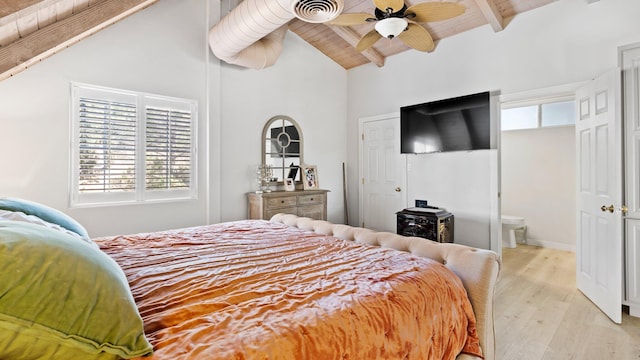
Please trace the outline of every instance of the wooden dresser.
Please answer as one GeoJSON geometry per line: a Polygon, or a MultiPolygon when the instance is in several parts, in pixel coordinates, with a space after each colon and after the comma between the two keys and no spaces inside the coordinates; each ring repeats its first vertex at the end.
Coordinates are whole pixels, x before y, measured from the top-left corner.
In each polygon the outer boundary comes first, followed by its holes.
{"type": "Polygon", "coordinates": [[[261,193],[247,193],[248,203],[248,215],[249,219],[263,219],[267,220],[277,213],[287,213],[319,220],[326,220],[327,216],[327,194],[328,190],[298,190],[294,191],[277,191],[261,193]]]}

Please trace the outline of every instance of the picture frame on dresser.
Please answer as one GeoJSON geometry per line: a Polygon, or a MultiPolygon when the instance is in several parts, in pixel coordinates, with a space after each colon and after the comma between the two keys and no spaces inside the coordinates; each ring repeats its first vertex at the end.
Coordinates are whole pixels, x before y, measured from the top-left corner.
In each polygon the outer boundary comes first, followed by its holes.
{"type": "Polygon", "coordinates": [[[285,191],[294,191],[295,189],[295,183],[293,178],[285,178],[284,181],[284,187],[285,191]]]}
{"type": "Polygon", "coordinates": [[[318,181],[317,166],[313,165],[301,165],[302,171],[303,190],[314,190],[319,188],[318,181]]]}

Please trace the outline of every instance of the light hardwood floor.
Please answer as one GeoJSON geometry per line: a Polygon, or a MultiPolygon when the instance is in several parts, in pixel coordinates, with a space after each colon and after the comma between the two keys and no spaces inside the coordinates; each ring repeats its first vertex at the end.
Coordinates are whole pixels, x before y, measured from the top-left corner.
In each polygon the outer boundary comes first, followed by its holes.
{"type": "Polygon", "coordinates": [[[500,280],[497,285],[495,302],[496,352],[497,360],[571,360],[601,360],[618,359],[623,360],[640,359],[640,318],[631,317],[624,312],[622,325],[614,324],[602,313],[575,287],[575,253],[520,244],[515,249],[503,248],[503,260],[500,280]]]}

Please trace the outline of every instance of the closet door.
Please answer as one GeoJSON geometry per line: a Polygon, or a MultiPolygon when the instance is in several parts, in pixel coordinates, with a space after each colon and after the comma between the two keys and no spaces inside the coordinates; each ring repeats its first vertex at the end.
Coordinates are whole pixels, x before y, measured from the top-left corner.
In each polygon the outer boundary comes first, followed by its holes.
{"type": "Polygon", "coordinates": [[[640,200],[640,43],[621,49],[620,56],[623,75],[624,111],[623,116],[625,129],[625,200],[628,210],[626,217],[625,260],[626,264],[625,304],[630,305],[630,313],[635,316],[640,316],[640,200]]]}
{"type": "Polygon", "coordinates": [[[626,204],[628,208],[627,218],[636,219],[640,219],[640,127],[640,116],[638,106],[640,106],[640,45],[637,47],[621,51],[623,78],[624,107],[625,139],[626,196],[626,204]]]}

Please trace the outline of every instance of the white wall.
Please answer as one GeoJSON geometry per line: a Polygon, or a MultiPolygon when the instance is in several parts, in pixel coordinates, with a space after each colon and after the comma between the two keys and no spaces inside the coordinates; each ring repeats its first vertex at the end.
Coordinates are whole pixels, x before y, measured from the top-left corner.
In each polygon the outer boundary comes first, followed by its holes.
{"type": "Polygon", "coordinates": [[[319,187],[328,190],[328,220],[339,223],[343,221],[344,214],[342,176],[342,162],[346,161],[346,106],[347,102],[346,87],[346,71],[293,33],[289,31],[285,38],[283,55],[273,67],[257,71],[224,64],[222,68],[222,81],[223,87],[221,99],[222,113],[221,146],[223,150],[222,165],[221,199],[223,204],[222,222],[246,218],[247,210],[245,192],[256,191],[255,168],[261,161],[261,138],[263,126],[274,115],[286,115],[292,117],[300,126],[303,134],[305,163],[317,166],[319,187]]]}
{"type": "MultiPolygon", "coordinates": [[[[509,21],[504,31],[495,33],[489,25],[440,41],[432,53],[409,51],[388,59],[382,69],[369,64],[350,70],[348,74],[348,139],[354,139],[348,146],[348,163],[358,163],[358,118],[396,112],[400,106],[489,90],[506,94],[587,80],[617,66],[617,47],[640,41],[640,22],[636,21],[640,10],[640,0],[607,0],[589,4],[584,0],[561,0],[518,16],[509,21]]],[[[350,203],[357,204],[358,183],[354,180],[349,183],[350,203]]],[[[483,179],[489,176],[490,166],[478,170],[478,176],[483,179]]],[[[458,196],[446,187],[439,196],[443,198],[458,196]]],[[[359,218],[357,206],[350,206],[350,218],[359,218]]],[[[462,166],[474,166],[470,157],[466,163],[464,159],[458,159],[462,166]]],[[[348,178],[357,180],[357,171],[351,171],[348,178]]],[[[456,179],[444,178],[441,183],[453,183],[456,179]]],[[[460,240],[487,243],[488,239],[460,240]]],[[[409,182],[417,182],[413,174],[409,173],[409,182]]],[[[456,187],[455,192],[462,192],[466,189],[456,187]]],[[[488,213],[480,221],[488,222],[488,213]]],[[[422,174],[414,169],[414,174],[422,174]]],[[[463,152],[460,157],[468,156],[463,152]]]]}
{"type": "Polygon", "coordinates": [[[479,150],[461,153],[453,152],[411,155],[407,155],[408,172],[408,198],[409,206],[413,206],[415,199],[423,199],[428,201],[429,205],[446,209],[454,215],[454,242],[476,247],[488,248],[487,240],[490,234],[490,229],[487,215],[491,210],[490,184],[491,178],[482,174],[487,174],[486,169],[491,162],[491,156],[495,156],[495,150],[479,150]]]}
{"type": "Polygon", "coordinates": [[[527,227],[527,244],[556,248],[564,250],[575,251],[576,206],[575,161],[575,128],[571,126],[565,126],[502,132],[502,214],[524,217],[527,227]]]}
{"type": "MultiPolygon", "coordinates": [[[[199,144],[203,144],[208,136],[207,89],[207,54],[204,50],[207,26],[207,3],[201,0],[171,1],[160,2],[118,23],[0,83],[0,161],[2,168],[0,179],[0,196],[20,197],[44,203],[68,213],[86,226],[92,236],[155,230],[206,223],[207,213],[206,172],[200,171],[197,179],[201,192],[197,200],[147,205],[135,205],[69,209],[70,148],[70,82],[72,81],[198,100],[199,106],[199,144]]],[[[204,170],[207,156],[201,156],[197,167],[204,170]]],[[[202,145],[201,154],[207,148],[202,145]]]]}

